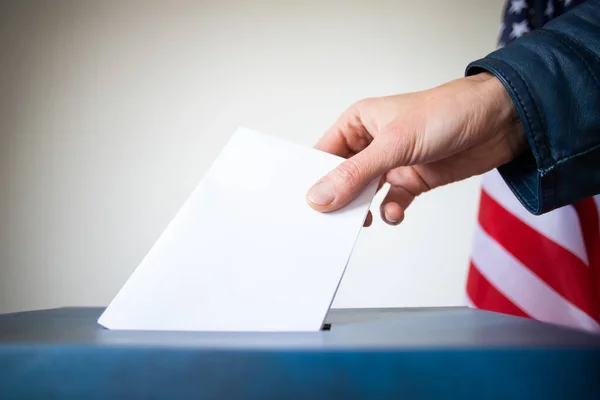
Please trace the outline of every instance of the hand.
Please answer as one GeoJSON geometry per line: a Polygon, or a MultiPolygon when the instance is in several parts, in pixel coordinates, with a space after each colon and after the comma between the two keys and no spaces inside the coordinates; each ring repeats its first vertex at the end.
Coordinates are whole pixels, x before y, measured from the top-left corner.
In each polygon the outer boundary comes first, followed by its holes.
{"type": "MultiPolygon", "coordinates": [[[[474,76],[459,79],[429,90],[414,93],[362,100],[350,107],[318,142],[315,148],[347,158],[340,166],[318,181],[307,193],[307,200],[311,207],[322,212],[334,211],[348,204],[370,182],[381,176],[380,188],[384,182],[390,183],[390,189],[381,206],[381,216],[388,224],[397,225],[404,219],[404,212],[416,196],[437,187],[489,171],[512,160],[526,148],[527,142],[524,130],[510,97],[499,80],[489,73],[482,73],[474,76]]],[[[369,214],[364,226],[370,225],[373,217],[369,214]]]]}

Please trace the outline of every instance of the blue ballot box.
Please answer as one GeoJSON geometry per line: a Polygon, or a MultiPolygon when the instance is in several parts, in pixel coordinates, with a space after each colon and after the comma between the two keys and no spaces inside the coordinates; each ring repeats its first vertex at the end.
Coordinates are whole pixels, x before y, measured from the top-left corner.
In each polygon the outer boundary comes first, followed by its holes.
{"type": "Polygon", "coordinates": [[[0,399],[24,398],[131,399],[283,399],[294,398],[317,399],[484,398],[531,399],[566,398],[571,399],[600,398],[600,337],[534,321],[464,308],[331,310],[329,317],[330,330],[311,333],[250,333],[109,331],[95,323],[102,310],[94,308],[66,308],[0,315],[0,399]]]}

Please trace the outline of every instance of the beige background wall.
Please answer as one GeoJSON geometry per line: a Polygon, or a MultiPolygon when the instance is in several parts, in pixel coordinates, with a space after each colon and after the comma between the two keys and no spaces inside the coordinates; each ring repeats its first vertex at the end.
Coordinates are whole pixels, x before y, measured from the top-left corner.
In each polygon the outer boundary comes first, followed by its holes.
{"type": "MultiPolygon", "coordinates": [[[[493,50],[503,0],[351,1],[160,1],[38,1],[0,2],[0,312],[71,305],[107,305],[191,191],[237,126],[244,125],[311,146],[344,108],[360,98],[424,89],[461,76],[467,63],[493,50]]],[[[334,305],[338,307],[451,305],[460,303],[476,213],[478,178],[423,195],[411,208],[403,225],[393,228],[376,221],[373,227],[362,232],[334,305]]]]}

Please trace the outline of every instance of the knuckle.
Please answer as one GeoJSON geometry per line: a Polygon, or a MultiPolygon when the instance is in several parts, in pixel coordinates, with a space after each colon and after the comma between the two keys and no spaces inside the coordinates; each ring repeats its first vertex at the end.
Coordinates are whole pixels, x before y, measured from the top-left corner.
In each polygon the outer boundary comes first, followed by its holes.
{"type": "Polygon", "coordinates": [[[391,169],[395,167],[397,163],[398,159],[396,150],[396,146],[394,138],[384,138],[378,137],[372,144],[372,151],[373,157],[371,157],[373,161],[373,167],[384,167],[387,169],[391,169]]]}
{"type": "Polygon", "coordinates": [[[417,196],[423,193],[430,191],[432,188],[431,184],[427,181],[423,175],[416,169],[418,168],[412,168],[411,171],[414,177],[414,182],[416,182],[416,184],[417,196]]]}
{"type": "Polygon", "coordinates": [[[347,185],[352,186],[356,185],[360,182],[361,174],[361,168],[359,164],[353,159],[348,159],[338,167],[337,172],[337,176],[340,181],[347,185]]]}
{"type": "Polygon", "coordinates": [[[373,101],[373,99],[371,98],[364,98],[362,99],[357,101],[351,105],[348,109],[348,110],[354,114],[358,114],[359,115],[369,108],[373,101]]]}
{"type": "Polygon", "coordinates": [[[412,131],[406,129],[402,128],[397,128],[393,130],[389,130],[387,135],[383,138],[386,143],[386,147],[394,159],[393,166],[399,166],[405,164],[410,164],[414,162],[417,151],[417,144],[418,138],[416,138],[412,131]]]}
{"type": "Polygon", "coordinates": [[[369,103],[371,99],[369,98],[364,98],[355,102],[352,106],[352,108],[359,109],[363,108],[364,107],[369,103]]]}

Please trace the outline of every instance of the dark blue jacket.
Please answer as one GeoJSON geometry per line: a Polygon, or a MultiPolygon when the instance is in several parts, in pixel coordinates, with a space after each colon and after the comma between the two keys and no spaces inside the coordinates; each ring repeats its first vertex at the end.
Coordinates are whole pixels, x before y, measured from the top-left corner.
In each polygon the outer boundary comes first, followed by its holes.
{"type": "Polygon", "coordinates": [[[600,0],[590,0],[576,8],[482,59],[471,63],[467,68],[467,76],[486,70],[495,75],[505,86],[516,106],[528,138],[530,149],[517,159],[499,168],[499,172],[525,207],[534,214],[541,214],[557,208],[600,193],[600,0]]]}

